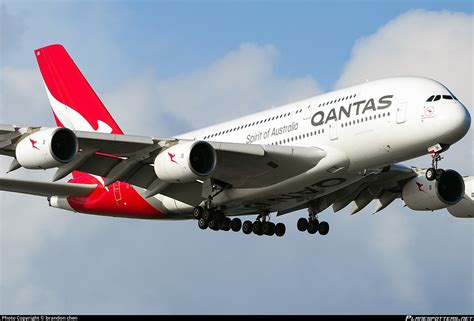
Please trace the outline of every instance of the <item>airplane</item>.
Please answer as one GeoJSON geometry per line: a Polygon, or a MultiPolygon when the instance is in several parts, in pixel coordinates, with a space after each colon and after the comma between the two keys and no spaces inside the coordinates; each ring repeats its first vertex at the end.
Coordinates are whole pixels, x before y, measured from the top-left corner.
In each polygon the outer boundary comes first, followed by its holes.
{"type": "Polygon", "coordinates": [[[124,134],[62,45],[53,44],[34,51],[57,127],[43,127],[0,125],[0,154],[13,158],[8,173],[21,168],[32,170],[57,168],[51,183],[0,177],[0,190],[46,197],[51,207],[81,213],[126,218],[166,220],[196,220],[200,229],[242,232],[246,234],[284,236],[286,228],[285,224],[274,222],[279,216],[308,208],[308,216],[299,218],[296,224],[298,231],[324,235],[329,232],[329,223],[319,220],[319,215],[330,206],[336,213],[352,203],[351,214],[356,214],[374,200],[374,215],[400,197],[407,207],[416,211],[432,211],[445,209],[456,218],[474,218],[474,176],[461,176],[456,170],[440,168],[441,155],[466,135],[472,122],[469,112],[447,87],[435,80],[419,77],[395,77],[377,80],[334,91],[173,137],[149,137],[124,134]],[[409,167],[400,163],[425,155],[431,155],[431,163],[425,168],[409,167]],[[239,216],[256,215],[255,220],[246,220],[243,224],[239,216]],[[67,182],[56,182],[70,175],[67,182]]]}

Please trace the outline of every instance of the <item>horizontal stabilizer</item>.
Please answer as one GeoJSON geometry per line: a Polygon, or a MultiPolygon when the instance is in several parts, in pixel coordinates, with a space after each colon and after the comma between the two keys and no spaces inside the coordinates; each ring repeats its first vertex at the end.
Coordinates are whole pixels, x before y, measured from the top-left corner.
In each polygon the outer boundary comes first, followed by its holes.
{"type": "Polygon", "coordinates": [[[0,178],[0,190],[5,191],[48,197],[51,196],[76,196],[85,195],[90,193],[98,186],[95,184],[84,184],[62,183],[55,183],[31,181],[14,179],[0,178]]]}

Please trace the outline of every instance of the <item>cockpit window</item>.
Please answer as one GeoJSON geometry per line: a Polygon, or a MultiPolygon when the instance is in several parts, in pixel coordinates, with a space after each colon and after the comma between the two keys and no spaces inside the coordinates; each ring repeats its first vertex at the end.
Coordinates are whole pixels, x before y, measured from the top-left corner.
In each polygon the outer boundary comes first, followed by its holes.
{"type": "Polygon", "coordinates": [[[458,99],[453,95],[431,95],[426,101],[428,102],[437,101],[441,99],[451,100],[455,100],[458,101],[458,99]]]}

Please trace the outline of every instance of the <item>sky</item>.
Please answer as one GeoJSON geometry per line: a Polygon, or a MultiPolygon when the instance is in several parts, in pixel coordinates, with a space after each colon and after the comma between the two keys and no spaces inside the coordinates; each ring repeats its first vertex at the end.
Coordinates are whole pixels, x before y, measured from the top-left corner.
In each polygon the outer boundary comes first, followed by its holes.
{"type": "MultiPolygon", "coordinates": [[[[473,112],[474,99],[473,38],[474,22],[472,1],[177,1],[0,1],[0,124],[55,126],[33,53],[34,49],[53,43],[64,45],[124,131],[130,134],[166,137],[310,96],[370,80],[399,75],[415,75],[433,78],[443,83],[473,112]]],[[[335,214],[328,208],[320,217],[330,223],[331,230],[326,237],[296,231],[297,218],[308,215],[302,210],[277,219],[288,226],[285,238],[246,236],[241,233],[201,231],[195,221],[167,222],[110,218],[84,215],[49,208],[45,198],[0,192],[0,313],[97,314],[474,314],[474,220],[453,218],[446,210],[432,212],[415,212],[407,209],[399,199],[378,215],[371,215],[371,206],[351,217],[348,208],[335,214]]],[[[473,129],[467,136],[448,151],[442,165],[459,171],[464,175],[474,175],[473,129]]],[[[21,169],[7,176],[50,181],[54,171],[32,172],[21,169]]],[[[428,166],[430,159],[423,157],[406,163],[415,166],[428,166]]],[[[10,159],[1,157],[0,172],[5,174],[10,159]]]]}

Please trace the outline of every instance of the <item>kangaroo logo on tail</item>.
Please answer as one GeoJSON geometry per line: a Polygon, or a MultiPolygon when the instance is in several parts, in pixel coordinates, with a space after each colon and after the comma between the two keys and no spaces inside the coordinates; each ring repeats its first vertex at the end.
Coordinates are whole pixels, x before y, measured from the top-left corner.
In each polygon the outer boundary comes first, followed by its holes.
{"type": "Polygon", "coordinates": [[[100,120],[97,120],[97,129],[94,129],[88,120],[74,109],[60,102],[51,94],[46,85],[45,86],[48,98],[50,102],[54,114],[64,127],[74,130],[86,131],[104,133],[112,133],[113,129],[106,123],[100,120]]]}

